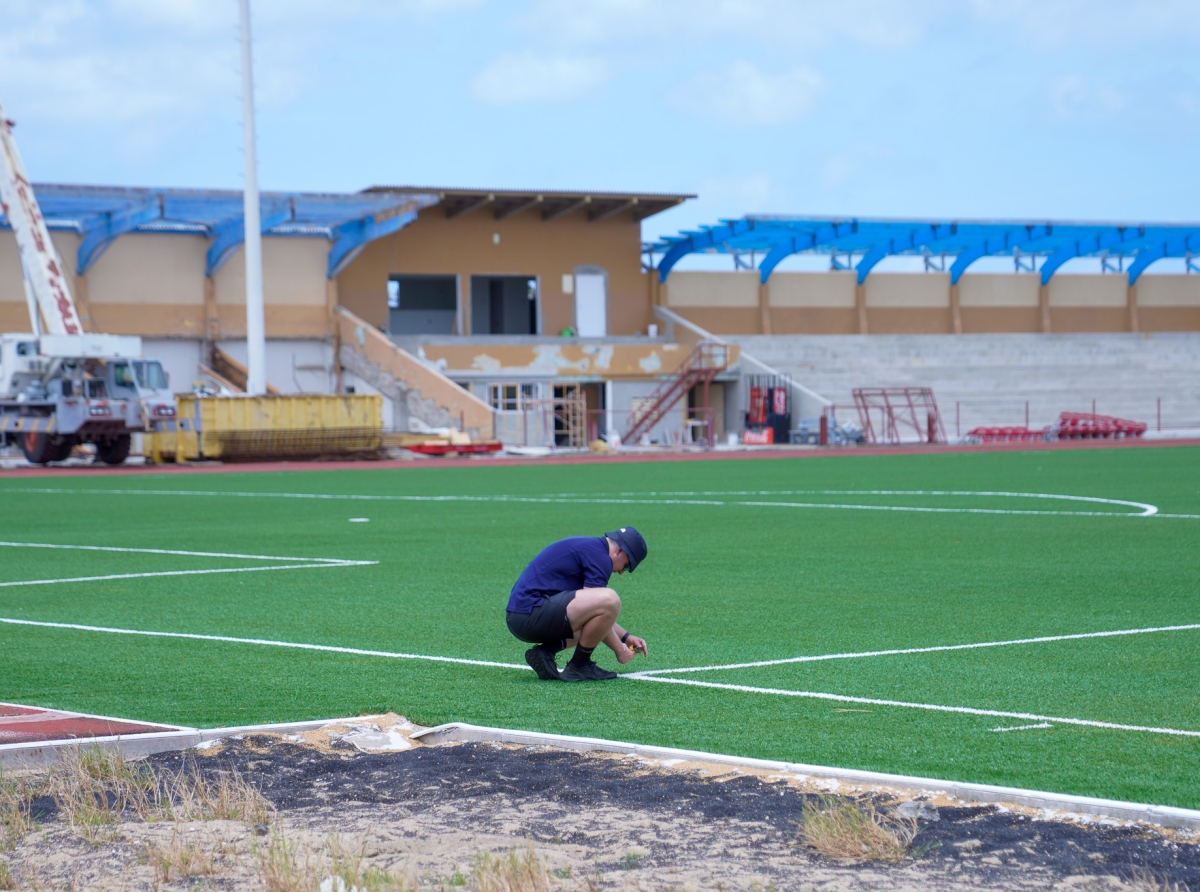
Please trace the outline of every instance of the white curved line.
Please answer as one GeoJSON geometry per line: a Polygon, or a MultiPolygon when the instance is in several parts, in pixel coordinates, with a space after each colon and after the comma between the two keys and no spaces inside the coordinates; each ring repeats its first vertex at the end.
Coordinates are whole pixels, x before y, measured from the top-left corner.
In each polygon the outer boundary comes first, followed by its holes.
{"type": "MultiPolygon", "coordinates": [[[[1126,500],[1058,494],[992,491],[796,490],[655,492],[620,494],[556,494],[540,496],[500,495],[396,495],[295,493],[238,491],[95,489],[30,488],[7,488],[0,491],[54,494],[188,496],[301,499],[330,501],[459,502],[489,503],[660,505],[691,505],[761,507],[779,507],[931,513],[1004,514],[1013,515],[1060,516],[1148,517],[1158,515],[1157,505],[1126,500]],[[897,506],[812,502],[781,502],[775,501],[699,499],[694,496],[785,495],[790,494],[837,495],[926,495],[930,496],[1027,498],[1125,506],[1139,510],[1135,512],[1095,511],[1051,511],[1024,509],[965,508],[923,506],[897,506]],[[676,496],[680,495],[694,498],[647,498],[647,496],[676,496]]],[[[1163,515],[1173,517],[1183,517],[1192,515],[1163,515]]]]}

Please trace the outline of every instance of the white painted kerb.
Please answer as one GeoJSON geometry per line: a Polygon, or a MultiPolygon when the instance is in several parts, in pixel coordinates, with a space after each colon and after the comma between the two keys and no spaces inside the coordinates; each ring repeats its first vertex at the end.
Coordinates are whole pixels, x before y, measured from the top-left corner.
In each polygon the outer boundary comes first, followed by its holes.
{"type": "Polygon", "coordinates": [[[581,737],[483,727],[462,723],[448,723],[410,736],[425,743],[459,742],[490,742],[550,746],[580,751],[612,752],[663,760],[672,759],[694,760],[832,779],[847,784],[885,786],[916,791],[943,792],[965,801],[997,803],[1013,803],[1030,807],[1131,821],[1142,821],[1173,828],[1200,829],[1200,811],[998,786],[750,758],[581,737]]]}

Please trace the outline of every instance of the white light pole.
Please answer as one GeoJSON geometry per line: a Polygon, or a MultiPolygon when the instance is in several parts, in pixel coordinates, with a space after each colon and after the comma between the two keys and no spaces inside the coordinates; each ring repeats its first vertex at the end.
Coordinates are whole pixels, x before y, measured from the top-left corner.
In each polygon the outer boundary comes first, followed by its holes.
{"type": "Polygon", "coordinates": [[[264,306],[261,225],[256,157],[256,143],[249,0],[240,0],[240,19],[243,105],[244,199],[244,233],[246,304],[247,368],[247,394],[263,396],[266,392],[264,306]]]}

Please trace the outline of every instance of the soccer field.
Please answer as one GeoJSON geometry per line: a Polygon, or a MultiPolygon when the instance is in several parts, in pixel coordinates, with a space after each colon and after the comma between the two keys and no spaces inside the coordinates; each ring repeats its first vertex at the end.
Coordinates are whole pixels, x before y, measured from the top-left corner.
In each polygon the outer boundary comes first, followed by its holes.
{"type": "MultiPolygon", "coordinates": [[[[458,721],[1200,808],[1200,448],[1173,447],[528,466],[473,464],[452,468],[0,478],[5,530],[0,548],[0,699],[195,727],[295,720],[394,710],[426,724],[458,721]],[[503,622],[507,592],[527,561],[549,541],[630,524],[644,532],[651,553],[636,573],[612,578],[625,603],[620,622],[650,644],[617,681],[574,685],[537,681],[503,622]]],[[[617,665],[602,646],[601,665],[617,665]]]]}

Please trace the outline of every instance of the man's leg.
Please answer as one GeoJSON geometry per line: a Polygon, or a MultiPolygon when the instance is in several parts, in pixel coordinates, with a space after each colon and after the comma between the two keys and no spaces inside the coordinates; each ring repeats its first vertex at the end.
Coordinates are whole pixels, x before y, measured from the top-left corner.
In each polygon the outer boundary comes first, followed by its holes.
{"type": "Polygon", "coordinates": [[[571,624],[576,649],[563,673],[564,680],[599,680],[614,678],[616,674],[601,670],[592,662],[592,653],[599,644],[612,634],[613,626],[619,615],[621,607],[620,599],[616,592],[608,588],[579,590],[574,598],[567,607],[567,617],[571,624]]]}

